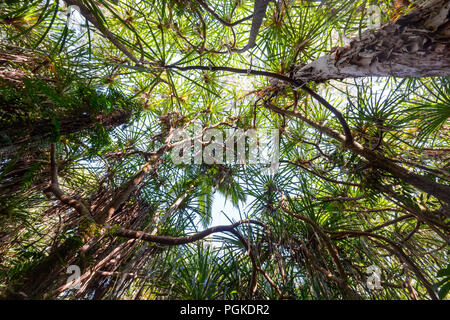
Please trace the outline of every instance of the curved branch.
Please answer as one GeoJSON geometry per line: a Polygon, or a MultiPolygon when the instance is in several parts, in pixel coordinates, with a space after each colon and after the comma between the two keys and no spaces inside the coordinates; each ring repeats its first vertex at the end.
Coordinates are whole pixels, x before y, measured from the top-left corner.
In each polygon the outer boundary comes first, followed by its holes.
{"type": "Polygon", "coordinates": [[[85,4],[78,0],[64,0],[68,6],[73,5],[78,7],[82,16],[93,25],[108,39],[121,51],[130,59],[135,63],[138,64],[140,63],[138,59],[128,50],[125,47],[116,37],[113,33],[106,28],[97,18],[85,4]]]}
{"type": "Polygon", "coordinates": [[[346,121],[341,112],[340,112],[329,103],[322,97],[314,91],[308,87],[304,85],[303,84],[300,88],[300,89],[309,94],[316,100],[320,103],[335,115],[338,120],[343,128],[345,136],[345,143],[350,145],[353,141],[353,137],[351,133],[351,131],[346,121]]]}
{"type": "Polygon", "coordinates": [[[267,227],[262,223],[255,220],[245,219],[237,222],[231,225],[223,225],[209,228],[205,230],[195,234],[187,236],[180,237],[166,236],[160,236],[154,235],[140,231],[136,231],[127,229],[120,228],[116,230],[112,227],[105,227],[108,229],[113,229],[113,235],[131,239],[138,239],[149,242],[152,242],[165,245],[181,245],[195,242],[200,240],[214,233],[225,232],[233,232],[239,225],[244,224],[255,224],[260,226],[267,227]]]}
{"type": "MultiPolygon", "coordinates": [[[[248,296],[251,300],[256,292],[257,286],[257,275],[258,269],[259,267],[257,266],[256,259],[250,246],[245,239],[240,233],[233,229],[230,232],[236,236],[240,241],[243,245],[246,250],[247,250],[252,266],[252,273],[250,282],[248,296]]],[[[263,224],[259,222],[258,222],[258,224],[263,224]]]]}
{"type": "Polygon", "coordinates": [[[342,281],[340,285],[342,289],[350,298],[355,299],[360,299],[359,295],[354,291],[351,288],[348,282],[347,276],[341,263],[337,251],[334,247],[329,237],[325,234],[325,230],[314,221],[307,217],[299,215],[295,213],[290,210],[285,206],[282,207],[283,211],[296,218],[311,225],[313,228],[324,242],[326,248],[330,255],[333,262],[337,269],[339,274],[342,281]]]}
{"type": "Polygon", "coordinates": [[[58,181],[58,169],[56,157],[56,144],[51,142],[50,160],[51,172],[50,177],[51,175],[51,183],[48,188],[44,190],[44,191],[48,197],[50,192],[60,201],[65,204],[75,209],[81,216],[86,217],[90,217],[90,210],[81,202],[77,200],[71,198],[63,193],[63,192],[60,188],[58,181]]]}
{"type": "Polygon", "coordinates": [[[365,147],[355,141],[348,143],[348,138],[331,128],[322,125],[316,122],[296,111],[293,111],[280,108],[268,102],[265,106],[266,108],[282,115],[295,117],[300,119],[324,134],[342,143],[345,149],[346,149],[365,158],[371,166],[379,168],[391,173],[395,177],[408,183],[420,190],[427,193],[448,204],[450,204],[450,186],[440,184],[435,182],[427,177],[415,173],[407,169],[397,165],[389,159],[384,156],[365,147]]]}

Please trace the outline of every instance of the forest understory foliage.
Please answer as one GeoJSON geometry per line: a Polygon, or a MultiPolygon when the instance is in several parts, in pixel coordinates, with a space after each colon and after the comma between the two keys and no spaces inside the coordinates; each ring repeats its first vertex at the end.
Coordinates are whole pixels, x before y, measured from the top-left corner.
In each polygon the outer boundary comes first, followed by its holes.
{"type": "MultiPolygon", "coordinates": [[[[6,299],[233,299],[376,299],[447,299],[450,288],[449,243],[450,197],[450,0],[273,0],[64,0],[0,0],[0,297],[6,299]],[[277,152],[278,168],[268,172],[266,164],[222,161],[219,149],[225,153],[239,144],[206,138],[212,129],[224,137],[230,132],[254,130],[278,132],[269,153],[277,152]],[[202,161],[173,162],[181,144],[189,144],[202,161]],[[215,145],[215,161],[206,161],[205,152],[215,145]],[[189,134],[183,138],[176,136],[180,129],[189,134]],[[213,224],[219,218],[228,224],[213,224]]],[[[245,153],[250,158],[252,144],[244,139],[245,153]]]]}

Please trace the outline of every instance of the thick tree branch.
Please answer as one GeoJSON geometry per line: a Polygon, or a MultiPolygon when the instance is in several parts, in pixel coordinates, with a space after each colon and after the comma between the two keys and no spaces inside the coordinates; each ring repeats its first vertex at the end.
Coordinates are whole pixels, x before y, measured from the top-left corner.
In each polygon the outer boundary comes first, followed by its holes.
{"type": "Polygon", "coordinates": [[[261,226],[266,227],[264,224],[255,220],[245,219],[237,222],[231,225],[223,225],[209,228],[205,230],[195,234],[183,237],[161,236],[154,235],[140,231],[137,231],[120,228],[116,230],[112,227],[108,227],[106,228],[113,231],[113,235],[131,239],[139,239],[143,241],[151,242],[160,244],[165,245],[181,245],[195,242],[200,240],[214,233],[227,232],[231,232],[239,226],[243,224],[253,224],[261,226]]]}
{"type": "Polygon", "coordinates": [[[448,204],[450,204],[450,186],[439,184],[425,177],[410,171],[394,163],[389,159],[380,154],[365,147],[355,141],[346,144],[346,137],[331,128],[321,125],[297,112],[280,108],[268,102],[266,106],[268,109],[285,116],[295,117],[302,120],[322,133],[342,143],[343,147],[363,157],[369,161],[370,166],[382,169],[390,173],[395,177],[408,183],[420,190],[427,193],[448,204]]]}
{"type": "Polygon", "coordinates": [[[51,183],[49,187],[44,191],[47,193],[52,192],[58,200],[67,205],[73,208],[83,217],[91,217],[90,211],[83,203],[77,200],[71,198],[63,193],[63,192],[60,188],[58,181],[58,168],[56,156],[56,143],[51,143],[50,159],[51,165],[51,183]]]}
{"type": "MultiPolygon", "coordinates": [[[[217,71],[224,71],[241,74],[265,76],[271,78],[280,80],[288,83],[292,85],[295,90],[300,89],[309,94],[317,101],[330,111],[338,120],[343,128],[346,139],[344,139],[344,143],[350,144],[354,141],[349,127],[346,121],[341,112],[340,112],[318,94],[308,87],[307,87],[303,81],[299,81],[283,75],[271,72],[257,70],[247,69],[242,69],[231,67],[203,66],[185,66],[171,65],[167,65],[163,68],[170,69],[174,69],[182,71],[197,70],[210,71],[214,72],[217,71]]],[[[143,68],[142,71],[146,71],[143,68]]]]}
{"type": "Polygon", "coordinates": [[[256,43],[256,39],[263,20],[264,19],[267,7],[270,0],[254,0],[254,9],[252,22],[249,39],[248,43],[241,49],[232,49],[232,51],[238,53],[242,53],[254,47],[256,43]]]}
{"type": "Polygon", "coordinates": [[[418,8],[410,14],[402,17],[394,23],[387,24],[376,30],[368,30],[362,34],[360,38],[354,38],[347,47],[338,48],[330,54],[321,57],[305,66],[300,66],[294,73],[293,78],[302,81],[324,81],[332,79],[338,79],[375,76],[380,77],[415,77],[450,76],[450,66],[449,19],[450,5],[448,0],[426,1],[424,6],[418,8]]]}
{"type": "Polygon", "coordinates": [[[424,286],[427,290],[429,295],[432,299],[438,299],[434,289],[432,285],[425,277],[420,269],[408,255],[402,250],[401,246],[393,241],[382,235],[376,234],[370,232],[353,230],[354,231],[332,231],[326,230],[325,232],[332,234],[338,234],[343,235],[347,238],[352,237],[358,237],[365,236],[369,238],[378,239],[388,243],[390,247],[382,244],[377,241],[375,242],[380,245],[387,250],[394,253],[401,261],[407,264],[409,268],[413,271],[419,280],[424,286]]]}
{"type": "Polygon", "coordinates": [[[296,218],[311,225],[313,228],[324,242],[325,246],[331,257],[333,262],[335,265],[342,280],[341,287],[348,296],[353,299],[360,299],[357,293],[352,290],[349,285],[346,274],[342,265],[339,258],[337,250],[334,247],[329,237],[326,235],[324,230],[314,221],[307,217],[292,212],[286,205],[282,207],[283,211],[296,218]]]}

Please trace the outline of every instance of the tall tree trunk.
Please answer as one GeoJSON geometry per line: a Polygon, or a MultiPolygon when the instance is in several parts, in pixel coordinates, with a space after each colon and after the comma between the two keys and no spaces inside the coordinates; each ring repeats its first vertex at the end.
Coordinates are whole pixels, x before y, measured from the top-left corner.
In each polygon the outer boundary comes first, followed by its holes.
{"type": "MultiPolygon", "coordinates": [[[[55,285],[55,280],[60,280],[58,277],[64,269],[73,259],[79,250],[92,236],[85,233],[89,227],[89,222],[82,224],[81,221],[78,225],[79,229],[77,232],[78,236],[82,241],[67,240],[35,266],[30,269],[24,276],[25,282],[12,285],[6,295],[6,299],[29,298],[42,298],[45,293],[52,292],[51,287],[55,285]]],[[[161,158],[170,147],[166,144],[161,147],[141,169],[141,170],[120,187],[118,187],[112,194],[106,194],[107,199],[111,197],[108,203],[101,207],[96,209],[92,214],[96,222],[101,225],[110,221],[113,215],[139,186],[143,179],[155,171],[162,160],[161,158]]],[[[51,190],[60,201],[62,201],[62,195],[56,195],[62,191],[51,190]]],[[[66,201],[66,204],[76,209],[76,204],[66,201]]],[[[53,175],[52,182],[57,179],[57,169],[53,175]]],[[[52,147],[52,157],[56,157],[54,147],[52,147]]]]}
{"type": "Polygon", "coordinates": [[[114,127],[126,123],[130,117],[130,111],[124,110],[115,110],[109,114],[99,114],[95,115],[89,114],[84,114],[72,116],[68,116],[54,120],[52,119],[41,120],[34,122],[13,124],[1,131],[0,132],[0,154],[4,152],[4,156],[9,153],[13,152],[22,146],[31,146],[36,143],[41,145],[49,143],[51,138],[56,132],[55,124],[59,125],[59,135],[65,135],[93,128],[96,124],[100,124],[107,128],[114,127]]]}
{"type": "Polygon", "coordinates": [[[375,77],[413,77],[450,76],[450,20],[450,2],[446,0],[434,0],[392,23],[383,26],[377,30],[368,30],[362,34],[360,39],[355,38],[345,47],[335,49],[332,53],[321,57],[307,65],[299,68],[294,73],[294,79],[302,81],[324,81],[332,79],[338,79],[377,76],[375,77]]]}
{"type": "Polygon", "coordinates": [[[81,246],[81,242],[74,238],[70,238],[66,240],[45,258],[29,269],[25,272],[19,282],[10,285],[5,294],[2,298],[7,300],[24,299],[42,299],[45,293],[53,286],[55,282],[61,275],[65,267],[67,267],[74,258],[74,255],[81,246]]]}

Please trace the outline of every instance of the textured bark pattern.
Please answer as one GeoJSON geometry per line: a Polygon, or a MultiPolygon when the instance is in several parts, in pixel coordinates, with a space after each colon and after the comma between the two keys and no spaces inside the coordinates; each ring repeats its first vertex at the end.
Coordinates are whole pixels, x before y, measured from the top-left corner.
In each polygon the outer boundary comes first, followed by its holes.
{"type": "Polygon", "coordinates": [[[312,81],[323,81],[333,79],[339,79],[372,76],[418,77],[439,76],[450,76],[450,0],[438,0],[436,1],[428,1],[426,5],[399,19],[395,23],[387,24],[376,30],[368,30],[362,34],[361,39],[355,37],[348,46],[335,49],[331,54],[323,56],[311,63],[297,70],[294,74],[295,80],[312,81]]]}
{"type": "MultiPolygon", "coordinates": [[[[10,127],[0,130],[0,157],[7,157],[8,154],[13,153],[22,146],[26,145],[29,146],[34,144],[43,146],[47,144],[50,139],[55,133],[55,120],[47,119],[32,122],[11,124],[10,127]]],[[[81,114],[55,119],[59,125],[59,135],[66,135],[93,128],[97,124],[101,124],[107,129],[115,127],[125,123],[130,120],[131,112],[128,110],[114,110],[108,114],[81,114]]]]}

